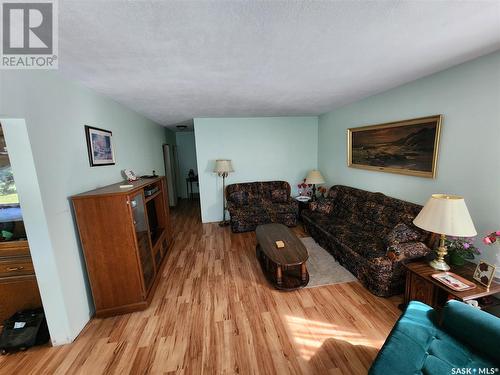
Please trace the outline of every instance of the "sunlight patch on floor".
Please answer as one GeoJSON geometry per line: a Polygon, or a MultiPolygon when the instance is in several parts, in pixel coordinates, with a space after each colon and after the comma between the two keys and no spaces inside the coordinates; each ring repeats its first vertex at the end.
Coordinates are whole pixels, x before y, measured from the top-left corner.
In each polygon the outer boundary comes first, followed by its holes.
{"type": "Polygon", "coordinates": [[[355,346],[360,345],[378,349],[383,345],[383,340],[372,339],[352,330],[347,330],[337,325],[325,322],[311,320],[294,316],[285,315],[284,318],[287,323],[289,331],[301,357],[306,360],[311,359],[327,340],[332,340],[350,344],[355,346]]]}

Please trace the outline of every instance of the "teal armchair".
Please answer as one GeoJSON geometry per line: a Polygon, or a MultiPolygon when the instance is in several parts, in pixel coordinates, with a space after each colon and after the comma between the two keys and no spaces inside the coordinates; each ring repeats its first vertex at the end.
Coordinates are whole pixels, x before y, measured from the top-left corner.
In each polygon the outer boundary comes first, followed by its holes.
{"type": "Polygon", "coordinates": [[[412,301],[398,321],[377,356],[369,371],[369,375],[404,375],[416,374],[435,375],[450,374],[496,374],[500,365],[500,319],[494,316],[463,303],[452,300],[447,303],[443,309],[440,324],[436,311],[421,302],[412,301]]]}

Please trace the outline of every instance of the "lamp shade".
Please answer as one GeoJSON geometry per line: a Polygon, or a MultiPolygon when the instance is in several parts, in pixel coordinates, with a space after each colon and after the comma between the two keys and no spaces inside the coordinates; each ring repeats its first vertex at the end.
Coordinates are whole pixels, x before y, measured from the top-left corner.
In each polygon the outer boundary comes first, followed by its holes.
{"type": "Polygon", "coordinates": [[[307,175],[305,183],[308,184],[321,184],[325,183],[325,181],[323,177],[319,171],[317,170],[311,170],[307,175]]]}
{"type": "Polygon", "coordinates": [[[218,173],[227,173],[232,172],[234,171],[232,165],[231,160],[225,159],[217,159],[215,165],[213,172],[218,173]]]}
{"type": "Polygon", "coordinates": [[[460,237],[471,237],[476,235],[477,233],[471,218],[463,197],[454,195],[438,194],[433,194],[413,222],[418,227],[434,233],[460,237]]]}

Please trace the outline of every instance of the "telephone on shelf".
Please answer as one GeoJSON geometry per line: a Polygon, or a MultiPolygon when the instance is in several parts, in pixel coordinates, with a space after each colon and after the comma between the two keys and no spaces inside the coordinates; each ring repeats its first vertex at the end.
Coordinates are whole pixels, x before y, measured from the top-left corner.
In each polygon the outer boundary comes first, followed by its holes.
{"type": "Polygon", "coordinates": [[[135,173],[131,170],[127,169],[125,169],[122,171],[124,175],[128,181],[134,181],[138,180],[138,178],[135,173]]]}

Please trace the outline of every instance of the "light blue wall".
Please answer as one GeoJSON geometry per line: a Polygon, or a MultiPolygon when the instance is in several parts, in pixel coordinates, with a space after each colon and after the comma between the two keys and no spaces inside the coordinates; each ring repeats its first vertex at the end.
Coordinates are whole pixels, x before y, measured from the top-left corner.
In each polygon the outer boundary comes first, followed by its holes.
{"type": "MultiPolygon", "coordinates": [[[[477,230],[481,236],[500,227],[500,53],[495,53],[416,81],[320,116],[319,123],[319,167],[330,184],[344,184],[372,191],[380,191],[388,195],[423,204],[432,193],[452,193],[464,196],[477,230]],[[346,128],[425,116],[443,113],[443,120],[437,174],[437,179],[430,179],[348,168],[346,158],[346,128]]],[[[497,248],[483,246],[483,258],[500,266],[500,255],[497,248]]]]}
{"type": "MultiPolygon", "coordinates": [[[[68,198],[74,194],[122,180],[120,170],[129,168],[140,174],[149,174],[152,170],[163,171],[162,145],[165,141],[165,129],[111,100],[60,77],[56,72],[38,71],[1,71],[0,76],[0,115],[0,121],[15,125],[12,121],[5,118],[17,118],[25,120],[37,179],[32,183],[27,183],[19,189],[22,209],[34,216],[26,218],[28,235],[32,249],[33,260],[43,302],[46,307],[53,343],[60,344],[72,341],[88,321],[93,308],[89,298],[89,292],[83,260],[68,198]],[[84,124],[112,130],[117,164],[113,166],[89,167],[84,128],[84,124]],[[38,188],[42,203],[35,199],[38,188]]],[[[13,156],[13,166],[16,182],[33,180],[34,169],[15,167],[26,164],[21,157],[13,156]]],[[[6,132],[7,142],[17,139],[18,144],[7,144],[11,153],[15,147],[29,148],[27,137],[9,137],[16,132],[6,132]]]]}
{"type": "Polygon", "coordinates": [[[317,152],[318,140],[317,127],[318,117],[262,117],[260,118],[198,118],[194,119],[198,168],[200,180],[200,192],[202,216],[202,222],[213,222],[222,220],[222,179],[212,172],[216,159],[231,159],[235,170],[227,179],[227,183],[274,180],[284,180],[290,183],[294,192],[296,192],[295,186],[309,171],[317,167],[317,152]]]}
{"type": "MultiPolygon", "coordinates": [[[[196,149],[194,132],[176,132],[177,154],[178,154],[179,166],[178,191],[180,197],[187,198],[187,192],[186,179],[190,169],[194,170],[195,174],[198,174],[197,170],[196,149]]],[[[193,182],[193,192],[198,192],[197,184],[193,182]]]]}
{"type": "Polygon", "coordinates": [[[167,128],[165,128],[165,143],[173,145],[174,144],[176,144],[176,132],[173,131],[167,128]]]}

